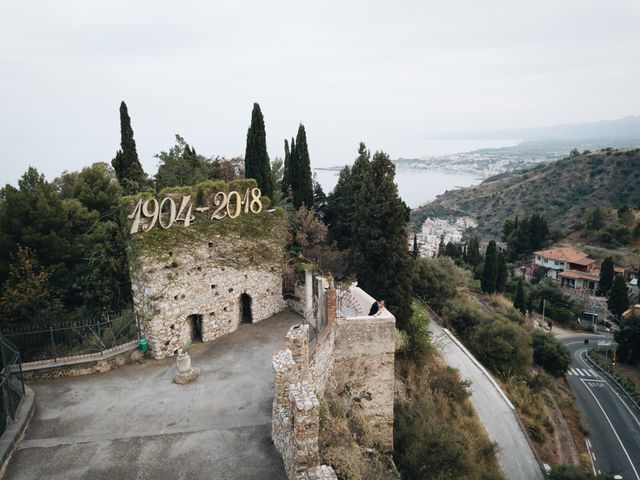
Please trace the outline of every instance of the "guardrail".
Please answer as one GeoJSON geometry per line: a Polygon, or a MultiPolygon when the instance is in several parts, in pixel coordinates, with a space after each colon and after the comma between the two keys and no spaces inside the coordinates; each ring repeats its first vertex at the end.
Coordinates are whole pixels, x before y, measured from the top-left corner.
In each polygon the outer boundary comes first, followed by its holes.
{"type": "Polygon", "coordinates": [[[589,356],[589,349],[584,353],[591,364],[592,364],[599,370],[611,381],[615,384],[618,388],[627,398],[636,411],[640,413],[640,404],[632,397],[624,386],[619,383],[615,377],[608,372],[589,356]]]}
{"type": "Polygon", "coordinates": [[[25,387],[22,374],[21,361],[20,352],[7,340],[0,335],[0,355],[2,363],[2,368],[0,371],[0,434],[4,433],[8,426],[15,421],[17,412],[21,402],[25,394],[25,387]]]}

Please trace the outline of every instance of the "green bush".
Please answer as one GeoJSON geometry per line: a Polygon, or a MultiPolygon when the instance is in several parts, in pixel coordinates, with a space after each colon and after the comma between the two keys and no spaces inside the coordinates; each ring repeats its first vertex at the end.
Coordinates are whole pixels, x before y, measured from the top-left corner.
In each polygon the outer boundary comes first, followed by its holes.
{"type": "Polygon", "coordinates": [[[551,335],[540,330],[536,330],[532,335],[533,360],[538,365],[545,369],[547,372],[556,377],[562,377],[566,372],[571,362],[571,354],[568,348],[561,342],[551,335]]]}
{"type": "Polygon", "coordinates": [[[484,365],[504,377],[512,375],[527,375],[532,364],[533,356],[529,334],[520,326],[505,320],[501,319],[484,324],[476,330],[471,340],[471,347],[484,365]]]}
{"type": "Polygon", "coordinates": [[[606,480],[614,478],[608,475],[599,475],[595,477],[589,472],[587,472],[574,465],[561,465],[552,468],[547,478],[551,480],[606,480]]]}

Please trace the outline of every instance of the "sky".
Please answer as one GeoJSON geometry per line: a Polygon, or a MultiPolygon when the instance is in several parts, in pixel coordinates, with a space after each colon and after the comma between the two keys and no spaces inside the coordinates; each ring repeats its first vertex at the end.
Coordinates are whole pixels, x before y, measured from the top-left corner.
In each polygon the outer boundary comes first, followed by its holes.
{"type": "Polygon", "coordinates": [[[270,157],[283,156],[283,139],[295,136],[299,122],[306,127],[312,167],[348,164],[356,157],[358,142],[363,141],[373,150],[384,150],[394,158],[439,154],[452,147],[431,140],[449,131],[527,127],[616,119],[640,113],[640,2],[631,0],[445,1],[225,1],[37,1],[4,0],[0,20],[0,185],[15,183],[31,164],[50,180],[65,170],[78,170],[97,161],[110,161],[119,147],[119,103],[127,102],[141,162],[147,173],[154,174],[158,167],[154,155],[173,146],[175,134],[180,134],[203,155],[243,155],[253,102],[259,102],[264,115],[270,157]]]}

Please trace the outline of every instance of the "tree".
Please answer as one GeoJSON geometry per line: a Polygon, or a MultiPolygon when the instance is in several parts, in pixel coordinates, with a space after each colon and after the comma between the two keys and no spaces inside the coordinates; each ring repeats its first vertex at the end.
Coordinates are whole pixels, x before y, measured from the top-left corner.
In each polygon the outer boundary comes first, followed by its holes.
{"type": "Polygon", "coordinates": [[[258,103],[254,103],[252,112],[251,123],[247,133],[247,138],[245,154],[245,177],[255,179],[263,195],[272,198],[274,185],[273,187],[271,176],[270,162],[266,145],[266,134],[263,116],[260,107],[258,103]]]}
{"type": "Polygon", "coordinates": [[[284,196],[288,196],[291,185],[290,174],[291,176],[291,154],[288,141],[285,138],[284,143],[285,156],[284,159],[282,177],[281,186],[281,190],[284,196]]]}
{"type": "Polygon", "coordinates": [[[419,252],[417,238],[417,234],[414,233],[413,241],[412,256],[414,259],[418,257],[419,256],[419,252]]]}
{"type": "Polygon", "coordinates": [[[327,202],[327,197],[323,190],[321,185],[316,179],[314,174],[313,185],[313,209],[317,217],[322,219],[326,216],[327,202]]]}
{"type": "Polygon", "coordinates": [[[96,163],[89,167],[84,168],[81,173],[77,175],[74,183],[71,189],[73,198],[77,199],[89,210],[97,210],[101,215],[109,213],[114,217],[121,193],[121,189],[110,167],[105,163],[96,163]]]}
{"type": "Polygon", "coordinates": [[[283,178],[284,170],[284,164],[283,159],[279,157],[275,157],[275,158],[271,164],[271,171],[270,169],[271,176],[271,180],[274,187],[274,191],[277,190],[282,191],[283,178]]]}
{"type": "Polygon", "coordinates": [[[524,315],[526,314],[526,305],[523,287],[522,279],[519,279],[513,306],[518,310],[524,315]]]}
{"type": "Polygon", "coordinates": [[[155,177],[156,183],[156,188],[159,190],[166,187],[185,186],[192,186],[208,179],[209,170],[209,166],[206,160],[203,156],[197,154],[194,148],[190,146],[181,135],[175,134],[176,143],[168,152],[162,151],[154,156],[159,160],[158,170],[155,177]]]}
{"type": "Polygon", "coordinates": [[[471,342],[472,348],[483,364],[503,376],[518,375],[526,375],[532,363],[533,354],[528,333],[520,326],[507,320],[495,320],[485,325],[481,328],[476,329],[471,342]]]}
{"type": "Polygon", "coordinates": [[[356,208],[356,200],[370,167],[370,152],[366,149],[366,145],[361,142],[358,149],[358,155],[352,167],[346,166],[341,170],[337,184],[328,197],[325,220],[329,229],[329,238],[331,242],[336,242],[339,249],[350,249],[353,241],[353,225],[356,208]]]}
{"type": "Polygon", "coordinates": [[[549,237],[550,233],[545,217],[537,214],[532,214],[529,220],[529,227],[531,250],[534,251],[544,247],[549,237]]]}
{"type": "Polygon", "coordinates": [[[504,254],[500,252],[497,256],[497,263],[496,286],[496,292],[503,292],[508,278],[508,271],[506,258],[504,254]]]}
{"type": "Polygon", "coordinates": [[[485,254],[485,260],[481,280],[481,288],[483,292],[491,294],[496,292],[497,270],[498,267],[497,262],[497,249],[495,241],[491,240],[488,245],[485,254]]]}
{"type": "Polygon", "coordinates": [[[395,167],[385,152],[376,152],[365,174],[364,179],[356,197],[353,223],[352,266],[361,287],[377,299],[385,299],[390,311],[395,315],[400,328],[404,328],[411,314],[411,288],[412,264],[406,239],[409,209],[399,196],[395,179],[395,167]]]}
{"type": "Polygon", "coordinates": [[[480,244],[478,237],[474,235],[469,240],[467,247],[467,262],[474,268],[478,266],[482,261],[482,256],[479,250],[480,244]]]}
{"type": "Polygon", "coordinates": [[[445,249],[444,236],[441,236],[438,246],[437,256],[440,257],[445,256],[445,249]]]}
{"type": "Polygon", "coordinates": [[[604,213],[600,207],[597,207],[590,211],[587,217],[586,223],[589,230],[596,231],[601,229],[606,225],[605,217],[604,213]]]}
{"type": "Polygon", "coordinates": [[[535,363],[545,369],[547,372],[556,377],[560,377],[564,376],[571,362],[571,353],[565,345],[550,334],[540,330],[535,330],[532,335],[533,358],[535,363]]]}
{"type": "Polygon", "coordinates": [[[139,160],[130,119],[127,107],[124,101],[122,101],[120,107],[121,147],[112,161],[112,165],[116,173],[118,180],[126,193],[130,194],[135,193],[143,188],[146,182],[146,176],[139,160]]]}
{"type": "Polygon", "coordinates": [[[614,277],[614,263],[612,257],[608,257],[603,260],[601,265],[600,272],[600,276],[598,286],[598,291],[599,295],[607,295],[613,283],[614,277]]]}
{"type": "Polygon", "coordinates": [[[617,359],[621,362],[637,366],[640,366],[640,317],[631,317],[622,323],[619,331],[615,332],[614,336],[615,340],[618,344],[617,353],[617,359]]]}
{"type": "Polygon", "coordinates": [[[58,297],[50,282],[50,274],[49,270],[41,266],[34,252],[28,248],[19,246],[9,268],[9,275],[7,279],[2,285],[2,291],[0,295],[0,323],[4,325],[12,323],[21,324],[55,319],[62,314],[62,306],[58,297]]]}
{"type": "Polygon", "coordinates": [[[460,257],[460,251],[458,247],[452,242],[448,242],[445,247],[444,250],[444,255],[449,257],[455,259],[460,257]]]}
{"type": "Polygon", "coordinates": [[[620,275],[615,275],[611,289],[607,300],[607,304],[610,311],[619,318],[621,317],[622,313],[628,309],[630,303],[627,286],[624,278],[620,275]]]}
{"type": "Polygon", "coordinates": [[[456,295],[459,284],[466,282],[466,278],[462,277],[464,271],[456,266],[451,259],[447,257],[433,258],[418,257],[416,260],[412,291],[414,295],[427,303],[435,310],[439,312],[446,301],[456,295]]]}
{"type": "Polygon", "coordinates": [[[297,210],[302,204],[309,208],[313,208],[313,186],[308,148],[304,125],[300,124],[296,138],[294,154],[292,151],[291,159],[290,180],[293,193],[293,200],[294,206],[297,210]]]}

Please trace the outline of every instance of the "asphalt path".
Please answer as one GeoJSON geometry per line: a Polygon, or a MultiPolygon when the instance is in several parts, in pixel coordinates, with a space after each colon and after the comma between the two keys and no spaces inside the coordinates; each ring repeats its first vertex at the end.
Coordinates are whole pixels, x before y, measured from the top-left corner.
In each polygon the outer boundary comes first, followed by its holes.
{"type": "Polygon", "coordinates": [[[611,337],[581,334],[561,337],[560,339],[571,351],[572,361],[567,374],[567,379],[585,423],[589,431],[587,447],[591,456],[594,475],[597,473],[621,475],[625,480],[631,479],[640,480],[640,422],[638,414],[628,404],[622,393],[599,371],[585,357],[587,349],[597,345],[597,340],[610,340],[611,337]],[[590,346],[585,345],[584,339],[589,339],[590,346]]]}
{"type": "Polygon", "coordinates": [[[495,381],[479,362],[451,335],[433,321],[429,322],[434,344],[447,364],[459,370],[461,377],[471,382],[471,395],[470,400],[491,441],[495,442],[499,448],[497,456],[500,467],[508,479],[529,480],[543,479],[542,471],[528,440],[517,419],[512,405],[495,381]]]}

